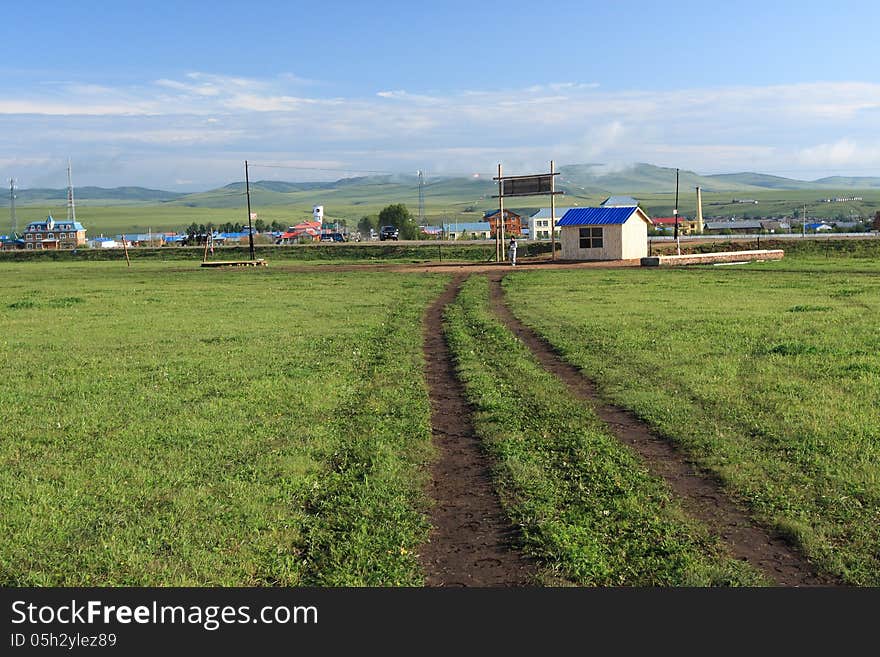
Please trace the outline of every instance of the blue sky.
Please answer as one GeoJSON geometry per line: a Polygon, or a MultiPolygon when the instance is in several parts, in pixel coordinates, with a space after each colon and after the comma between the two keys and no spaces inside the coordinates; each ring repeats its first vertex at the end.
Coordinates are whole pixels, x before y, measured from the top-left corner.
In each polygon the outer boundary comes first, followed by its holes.
{"type": "Polygon", "coordinates": [[[63,186],[67,156],[73,158],[77,185],[140,185],[173,189],[203,189],[241,178],[242,161],[286,164],[299,169],[258,169],[255,177],[305,180],[350,175],[369,170],[435,174],[490,173],[500,160],[511,173],[545,167],[551,157],[559,164],[594,162],[617,168],[641,161],[710,173],[752,170],[811,179],[827,175],[880,175],[880,88],[873,30],[880,20],[879,3],[736,2],[722,6],[704,2],[438,2],[204,3],[156,2],[50,2],[21,4],[5,16],[0,39],[0,175],[18,178],[22,187],[63,186]]]}

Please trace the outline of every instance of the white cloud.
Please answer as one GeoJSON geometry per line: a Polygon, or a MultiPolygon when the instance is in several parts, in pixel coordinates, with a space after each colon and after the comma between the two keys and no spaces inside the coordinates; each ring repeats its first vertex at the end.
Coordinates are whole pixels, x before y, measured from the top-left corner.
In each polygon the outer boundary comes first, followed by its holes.
{"type": "MultiPolygon", "coordinates": [[[[371,169],[416,168],[448,172],[491,171],[500,159],[508,168],[545,166],[550,158],[560,163],[645,161],[708,172],[751,169],[765,171],[880,166],[880,85],[857,82],[645,91],[603,89],[594,83],[560,82],[520,89],[474,90],[440,94],[387,89],[365,97],[326,97],[294,88],[310,82],[289,73],[264,80],[193,72],[176,79],[167,78],[121,88],[72,82],[56,83],[41,97],[16,96],[8,90],[0,91],[0,111],[9,127],[0,137],[0,150],[17,154],[16,161],[36,160],[46,152],[76,147],[94,158],[110,158],[124,152],[180,162],[181,147],[187,147],[187,160],[214,172],[227,170],[219,161],[235,162],[259,151],[270,159],[341,163],[371,169]]],[[[202,172],[185,170],[180,166],[167,180],[204,180],[202,172]]]]}
{"type": "Polygon", "coordinates": [[[849,139],[842,139],[834,142],[815,145],[800,150],[797,155],[798,164],[809,169],[825,167],[840,168],[859,168],[867,166],[880,167],[880,143],[876,140],[856,142],[849,139]]]}

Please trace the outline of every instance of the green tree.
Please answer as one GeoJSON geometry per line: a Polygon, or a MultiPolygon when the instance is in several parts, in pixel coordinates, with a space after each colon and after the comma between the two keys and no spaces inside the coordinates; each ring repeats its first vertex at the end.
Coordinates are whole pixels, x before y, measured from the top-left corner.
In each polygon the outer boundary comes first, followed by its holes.
{"type": "Polygon", "coordinates": [[[378,230],[379,226],[378,222],[379,220],[378,215],[365,215],[360,218],[357,225],[357,229],[364,234],[369,234],[371,229],[378,230]]]}
{"type": "Polygon", "coordinates": [[[418,239],[419,235],[419,229],[414,218],[404,204],[392,204],[382,209],[379,214],[379,226],[392,225],[398,228],[400,239],[409,240],[418,239]]]}

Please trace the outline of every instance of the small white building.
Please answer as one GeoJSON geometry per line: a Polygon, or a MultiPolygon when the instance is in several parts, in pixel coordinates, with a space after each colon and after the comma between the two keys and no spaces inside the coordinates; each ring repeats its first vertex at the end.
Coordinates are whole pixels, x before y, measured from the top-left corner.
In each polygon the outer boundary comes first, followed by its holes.
{"type": "Polygon", "coordinates": [[[87,241],[87,245],[91,248],[103,249],[112,248],[121,248],[121,244],[114,239],[101,236],[102,237],[97,237],[87,241]]]}
{"type": "Polygon", "coordinates": [[[448,240],[469,239],[473,240],[480,239],[490,239],[492,236],[491,226],[489,222],[467,222],[463,223],[457,223],[443,224],[442,231],[448,240]]]}
{"type": "MultiPolygon", "coordinates": [[[[529,225],[529,238],[533,240],[550,240],[551,236],[550,232],[551,212],[551,208],[542,208],[530,216],[528,221],[529,225]]],[[[557,239],[559,232],[558,221],[571,208],[567,207],[555,208],[556,230],[557,239]]]]}
{"type": "Polygon", "coordinates": [[[606,260],[639,259],[648,255],[647,229],[652,223],[647,214],[638,206],[618,206],[620,207],[577,208],[569,209],[557,223],[560,228],[561,256],[567,260],[606,260]]]}

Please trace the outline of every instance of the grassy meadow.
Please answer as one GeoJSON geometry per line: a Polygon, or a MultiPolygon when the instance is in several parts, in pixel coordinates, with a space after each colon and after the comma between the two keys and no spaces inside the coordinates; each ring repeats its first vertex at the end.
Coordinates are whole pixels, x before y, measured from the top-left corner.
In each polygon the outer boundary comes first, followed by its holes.
{"type": "Polygon", "coordinates": [[[876,401],[880,383],[880,265],[871,258],[839,258],[808,255],[772,263],[670,270],[624,270],[517,273],[504,281],[512,311],[550,341],[568,360],[582,368],[611,400],[630,409],[681,446],[703,467],[717,475],[730,493],[764,523],[784,533],[824,569],[855,585],[880,585],[880,412],[876,401]]]}
{"type": "MultiPolygon", "coordinates": [[[[202,224],[247,223],[246,199],[240,190],[222,188],[169,201],[124,201],[109,199],[82,199],[77,201],[77,218],[87,229],[89,237],[133,233],[184,231],[192,223],[202,224]]],[[[311,218],[313,204],[323,204],[327,221],[344,220],[353,231],[361,217],[377,215],[381,209],[392,203],[404,203],[414,215],[418,213],[417,185],[382,183],[344,186],[334,189],[286,192],[258,189],[251,191],[252,210],[264,221],[292,225],[311,218]]],[[[871,218],[880,205],[880,190],[851,190],[762,190],[743,192],[703,192],[703,208],[706,218],[749,218],[790,217],[806,205],[809,218],[821,220],[871,218]],[[849,197],[859,195],[864,200],[824,204],[823,197],[849,197]],[[732,202],[736,197],[758,200],[757,204],[732,202]]],[[[484,212],[498,208],[493,186],[457,181],[441,181],[425,187],[425,217],[428,224],[483,221],[484,212]]],[[[65,201],[36,200],[17,206],[17,223],[20,228],[30,221],[43,220],[50,213],[57,219],[67,217],[65,201]]],[[[675,203],[674,178],[668,192],[646,192],[634,194],[651,217],[671,216],[675,203]]],[[[608,196],[607,192],[572,189],[557,199],[557,207],[596,206],[608,196]]],[[[547,197],[516,197],[512,210],[528,215],[549,204],[547,197]]],[[[694,189],[681,189],[678,209],[682,216],[693,217],[697,211],[694,189]]],[[[6,233],[10,227],[5,215],[0,221],[0,233],[6,233]]]]}
{"type": "Polygon", "coordinates": [[[753,585],[762,583],[762,576],[743,563],[727,557],[719,540],[683,513],[663,482],[649,474],[644,465],[608,431],[586,404],[572,398],[563,383],[544,370],[530,352],[489,311],[487,278],[475,276],[467,280],[459,297],[446,313],[450,344],[475,413],[475,427],[495,461],[494,480],[512,524],[521,528],[525,550],[539,561],[546,583],[568,583],[580,586],[670,586],[753,585]]]}
{"type": "Polygon", "coordinates": [[[275,270],[222,271],[158,262],[137,262],[129,269],[116,263],[0,263],[3,379],[0,388],[4,428],[0,454],[0,585],[408,585],[422,582],[414,550],[426,539],[424,464],[431,458],[429,405],[422,376],[421,317],[425,305],[443,287],[443,277],[390,274],[291,274],[275,270]]]}

